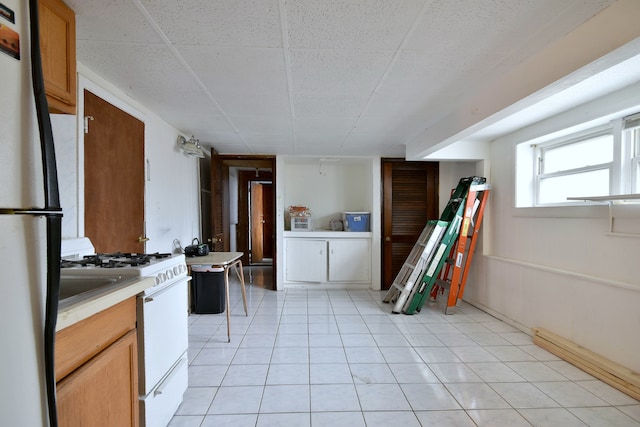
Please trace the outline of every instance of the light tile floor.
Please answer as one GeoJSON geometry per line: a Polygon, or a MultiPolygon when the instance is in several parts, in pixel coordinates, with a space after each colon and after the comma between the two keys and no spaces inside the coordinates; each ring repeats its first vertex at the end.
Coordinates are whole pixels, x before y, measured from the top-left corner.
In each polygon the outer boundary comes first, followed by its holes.
{"type": "Polygon", "coordinates": [[[245,317],[238,285],[233,283],[231,291],[231,344],[226,341],[226,314],[194,315],[189,316],[189,386],[182,404],[170,423],[170,427],[253,426],[329,426],[333,427],[386,426],[640,426],[640,403],[533,344],[530,336],[467,304],[459,307],[456,314],[444,315],[442,303],[429,303],[416,315],[391,314],[391,305],[382,303],[385,292],[358,290],[308,290],[269,291],[254,285],[247,285],[249,316],[245,317]]]}

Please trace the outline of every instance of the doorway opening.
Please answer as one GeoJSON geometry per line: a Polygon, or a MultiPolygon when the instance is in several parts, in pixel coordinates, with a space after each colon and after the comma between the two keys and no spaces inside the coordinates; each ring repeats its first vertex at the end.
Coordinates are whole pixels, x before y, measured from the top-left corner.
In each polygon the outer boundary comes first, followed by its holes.
{"type": "Polygon", "coordinates": [[[274,222],[275,214],[275,156],[219,155],[213,149],[211,159],[211,238],[215,245],[214,249],[220,251],[235,251],[243,253],[242,262],[247,270],[251,284],[255,278],[264,277],[263,288],[276,290],[276,259],[277,255],[274,222]]]}

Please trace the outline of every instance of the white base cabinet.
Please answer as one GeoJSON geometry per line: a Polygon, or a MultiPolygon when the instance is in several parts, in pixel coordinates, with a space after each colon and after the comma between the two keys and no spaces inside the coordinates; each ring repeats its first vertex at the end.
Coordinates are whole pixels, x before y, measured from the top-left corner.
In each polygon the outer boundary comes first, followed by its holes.
{"type": "Polygon", "coordinates": [[[300,282],[322,282],[326,281],[327,269],[327,242],[323,240],[293,239],[285,239],[285,246],[286,255],[285,264],[286,277],[287,281],[300,282]]]}
{"type": "Polygon", "coordinates": [[[370,239],[334,239],[328,241],[328,280],[331,282],[371,282],[371,258],[370,239]]]}
{"type": "Polygon", "coordinates": [[[334,288],[347,287],[354,285],[361,287],[367,287],[371,285],[371,243],[370,233],[337,233],[303,232],[295,233],[291,232],[284,240],[285,254],[285,287],[302,287],[323,285],[334,288]]]}

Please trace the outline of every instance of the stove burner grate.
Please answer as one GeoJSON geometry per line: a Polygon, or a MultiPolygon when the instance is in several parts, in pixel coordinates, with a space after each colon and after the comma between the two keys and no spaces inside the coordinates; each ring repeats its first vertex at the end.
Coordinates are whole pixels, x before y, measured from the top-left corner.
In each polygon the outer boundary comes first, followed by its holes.
{"type": "Polygon", "coordinates": [[[147,254],[113,252],[115,253],[102,253],[84,256],[82,259],[70,260],[61,260],[61,268],[91,267],[110,268],[120,268],[135,267],[150,264],[152,260],[162,259],[171,257],[171,253],[159,253],[159,252],[147,254]]]}

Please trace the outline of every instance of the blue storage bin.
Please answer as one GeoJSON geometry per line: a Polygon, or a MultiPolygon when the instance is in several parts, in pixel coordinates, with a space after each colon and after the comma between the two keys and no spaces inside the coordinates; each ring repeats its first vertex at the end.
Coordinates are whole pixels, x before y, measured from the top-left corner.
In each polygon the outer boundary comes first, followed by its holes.
{"type": "Polygon", "coordinates": [[[345,227],[345,231],[358,232],[370,232],[370,212],[345,212],[343,215],[343,222],[345,227]]]}

